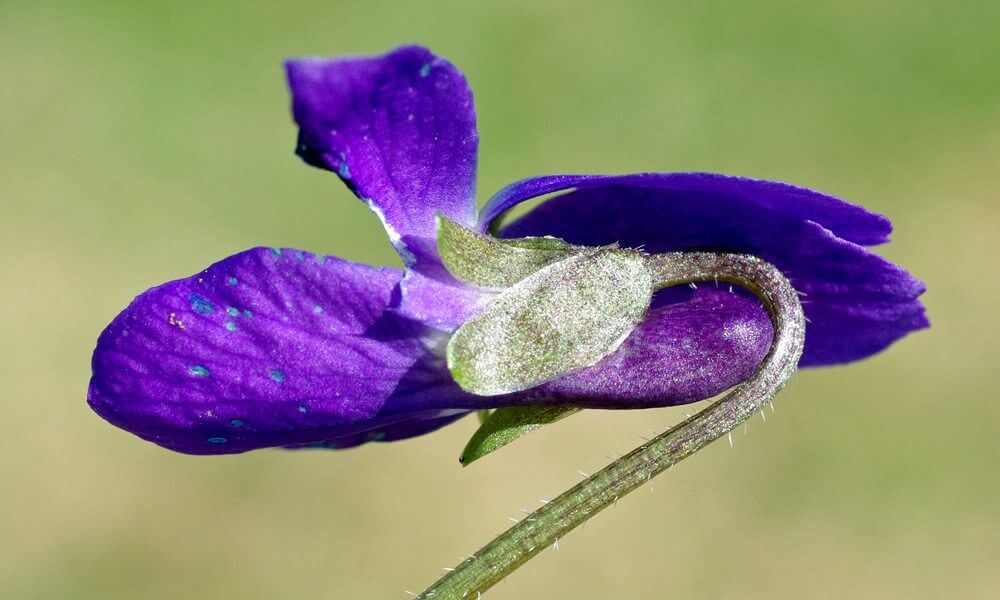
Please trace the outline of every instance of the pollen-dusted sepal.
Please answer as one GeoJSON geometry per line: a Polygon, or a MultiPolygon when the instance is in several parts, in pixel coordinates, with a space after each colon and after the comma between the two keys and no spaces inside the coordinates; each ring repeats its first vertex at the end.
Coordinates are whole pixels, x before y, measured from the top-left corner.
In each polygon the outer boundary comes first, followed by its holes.
{"type": "Polygon", "coordinates": [[[519,391],[536,386],[559,376],[593,365],[616,349],[641,321],[651,301],[653,286],[652,276],[640,251],[598,247],[585,254],[576,254],[543,268],[501,293],[487,308],[460,327],[447,346],[447,363],[454,379],[465,390],[478,395],[490,396],[519,391]]]}
{"type": "Polygon", "coordinates": [[[501,239],[480,233],[465,227],[439,213],[437,217],[437,244],[442,261],[451,274],[462,281],[480,287],[492,289],[503,289],[513,285],[542,268],[566,257],[583,252],[592,252],[593,248],[573,246],[557,238],[549,237],[533,237],[513,239],[501,239]]]}

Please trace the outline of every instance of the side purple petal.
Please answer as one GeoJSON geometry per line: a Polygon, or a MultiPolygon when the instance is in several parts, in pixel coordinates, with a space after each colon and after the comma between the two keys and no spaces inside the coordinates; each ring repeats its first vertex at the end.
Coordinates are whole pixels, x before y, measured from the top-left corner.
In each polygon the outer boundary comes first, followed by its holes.
{"type": "Polygon", "coordinates": [[[801,365],[812,366],[849,362],[874,354],[909,332],[929,326],[919,299],[925,285],[897,266],[859,245],[885,242],[891,227],[885,218],[831,196],[778,183],[702,174],[648,174],[620,177],[556,177],[531,180],[512,185],[489,202],[480,223],[485,229],[502,211],[537,194],[551,193],[566,185],[576,185],[578,189],[549,200],[503,229],[502,236],[552,235],[577,244],[596,245],[617,242],[625,246],[642,247],[651,253],[690,249],[754,253],[779,267],[802,294],[808,320],[806,345],[801,365]]]}
{"type": "Polygon", "coordinates": [[[111,423],[170,449],[195,454],[233,453],[269,446],[285,446],[326,440],[406,418],[409,405],[432,398],[440,402],[465,394],[453,383],[435,344],[443,343],[438,333],[385,310],[402,273],[394,268],[376,268],[289,249],[256,248],[230,257],[193,276],[156,287],[137,297],[101,334],[93,358],[93,374],[87,399],[94,410],[111,423]]]}
{"type": "Polygon", "coordinates": [[[462,73],[451,64],[422,47],[407,46],[382,56],[359,58],[304,58],[289,60],[286,65],[295,121],[300,127],[297,152],[308,164],[335,172],[381,219],[391,240],[408,267],[420,267],[422,262],[438,263],[435,241],[435,213],[440,212],[461,223],[471,225],[475,219],[475,182],[478,142],[472,93],[462,73]]]}

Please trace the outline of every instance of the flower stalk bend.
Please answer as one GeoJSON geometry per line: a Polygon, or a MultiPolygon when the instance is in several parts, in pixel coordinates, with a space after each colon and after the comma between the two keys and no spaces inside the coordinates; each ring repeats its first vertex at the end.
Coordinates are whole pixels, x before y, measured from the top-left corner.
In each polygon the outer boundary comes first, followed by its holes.
{"type": "Polygon", "coordinates": [[[689,252],[673,252],[646,257],[658,288],[703,281],[722,281],[738,285],[754,293],[762,302],[770,317],[774,332],[769,352],[752,376],[717,402],[620,458],[552,500],[497,537],[440,579],[417,597],[441,599],[475,598],[567,533],[655,476],[729,432],[768,403],[792,375],[801,356],[805,337],[805,319],[797,293],[785,276],[771,264],[751,255],[689,252]]]}

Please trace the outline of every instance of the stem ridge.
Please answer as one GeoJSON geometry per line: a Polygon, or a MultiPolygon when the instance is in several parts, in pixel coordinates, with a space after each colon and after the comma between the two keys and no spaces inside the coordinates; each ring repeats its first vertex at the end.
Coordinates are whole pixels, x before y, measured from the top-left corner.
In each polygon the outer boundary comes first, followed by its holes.
{"type": "Polygon", "coordinates": [[[555,544],[567,533],[660,473],[726,434],[764,407],[785,384],[795,370],[803,348],[805,336],[805,319],[797,293],[788,280],[776,267],[752,255],[700,252],[672,252],[645,257],[658,289],[702,281],[722,281],[745,287],[761,300],[770,317],[774,333],[768,354],[750,377],[719,400],[627,454],[547,503],[494,539],[428,588],[417,598],[455,599],[477,597],[546,547],[555,544]]]}

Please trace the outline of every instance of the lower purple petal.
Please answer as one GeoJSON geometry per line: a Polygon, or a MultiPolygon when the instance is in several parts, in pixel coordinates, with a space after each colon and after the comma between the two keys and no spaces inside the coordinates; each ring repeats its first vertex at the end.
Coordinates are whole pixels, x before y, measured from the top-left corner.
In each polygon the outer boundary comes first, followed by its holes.
{"type": "Polygon", "coordinates": [[[441,334],[385,310],[402,273],[392,268],[376,268],[294,250],[257,248],[232,256],[191,277],[161,285],[140,295],[103,331],[94,354],[89,401],[94,410],[109,421],[144,438],[177,451],[200,454],[240,452],[256,448],[316,442],[375,426],[384,407],[403,414],[411,402],[430,395],[439,401],[464,394],[455,386],[434,346],[441,334]]]}
{"type": "Polygon", "coordinates": [[[343,435],[327,440],[310,444],[289,447],[289,449],[345,449],[355,447],[370,442],[386,442],[397,441],[423,435],[429,433],[447,425],[469,414],[468,410],[445,410],[419,414],[382,426],[371,429],[343,435]]]}

